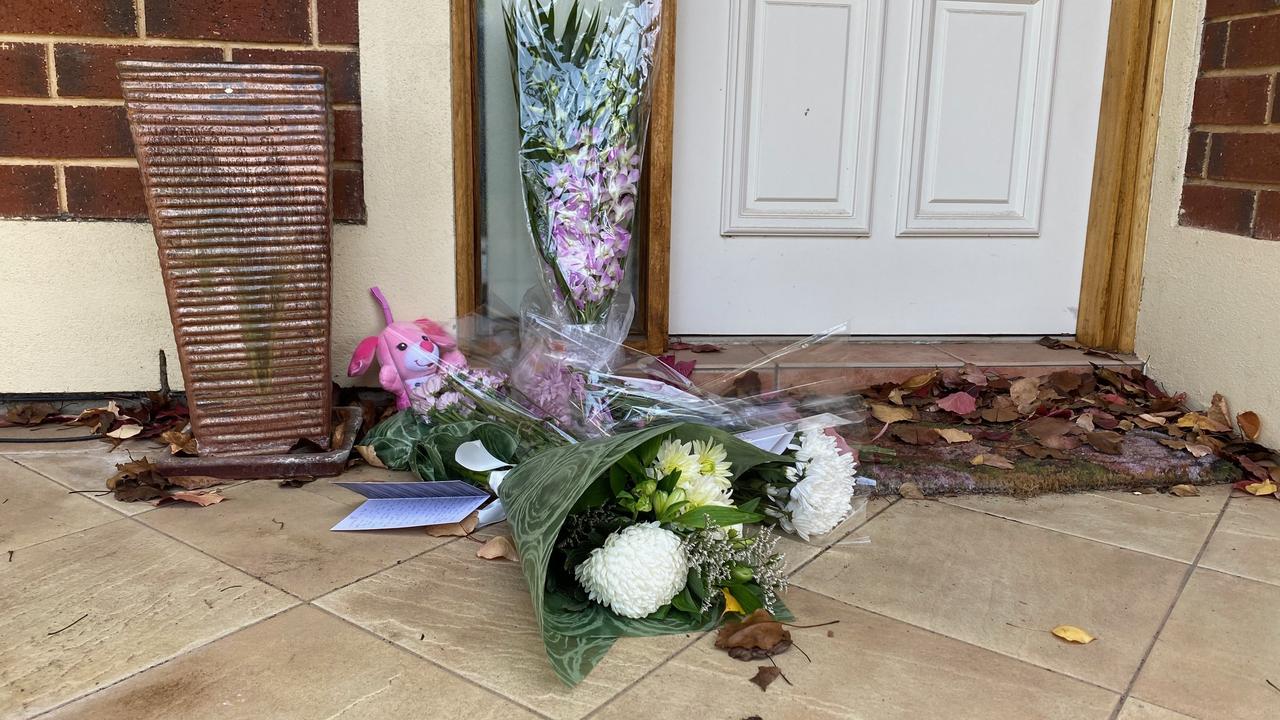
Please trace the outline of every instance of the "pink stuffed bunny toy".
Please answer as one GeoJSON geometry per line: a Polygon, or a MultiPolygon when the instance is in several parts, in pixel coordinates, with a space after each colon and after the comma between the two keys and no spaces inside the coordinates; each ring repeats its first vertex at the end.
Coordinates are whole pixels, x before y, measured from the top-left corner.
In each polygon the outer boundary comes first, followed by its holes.
{"type": "Polygon", "coordinates": [[[378,336],[367,337],[358,344],[348,368],[348,375],[352,377],[360,375],[370,369],[375,353],[380,366],[378,378],[382,388],[396,395],[398,409],[402,410],[410,407],[410,394],[432,378],[443,373],[441,365],[451,369],[467,369],[467,362],[463,354],[458,350],[456,340],[437,323],[429,319],[423,318],[410,322],[395,322],[386,299],[376,286],[370,290],[381,306],[387,325],[378,336]]]}

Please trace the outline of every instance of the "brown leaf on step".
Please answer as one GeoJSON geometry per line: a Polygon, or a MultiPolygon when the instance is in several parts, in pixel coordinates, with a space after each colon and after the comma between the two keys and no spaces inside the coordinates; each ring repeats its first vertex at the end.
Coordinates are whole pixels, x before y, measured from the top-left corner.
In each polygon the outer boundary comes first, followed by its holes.
{"type": "Polygon", "coordinates": [[[1039,403],[1040,378],[1031,377],[1029,378],[1020,378],[1012,382],[1009,392],[1010,398],[1021,414],[1027,414],[1039,403]]]}
{"type": "Polygon", "coordinates": [[[756,675],[749,680],[763,691],[767,691],[768,686],[782,675],[781,670],[775,666],[759,666],[756,675]]]}
{"type": "Polygon", "coordinates": [[[916,425],[899,425],[892,426],[891,434],[902,442],[912,445],[925,446],[937,444],[941,439],[938,431],[932,428],[916,425]]]}
{"type": "Polygon", "coordinates": [[[791,647],[791,634],[781,623],[777,621],[765,609],[758,609],[741,621],[731,621],[726,623],[719,629],[715,643],[716,648],[727,650],[732,657],[741,660],[758,659],[782,653],[791,647]]]}
{"type": "Polygon", "coordinates": [[[159,499],[155,503],[157,506],[169,504],[173,502],[185,502],[194,504],[203,507],[219,503],[227,498],[214,491],[205,491],[201,492],[191,491],[177,491],[169,494],[159,499]]]}
{"type": "Polygon", "coordinates": [[[1185,448],[1194,458],[1200,458],[1210,454],[1214,451],[1209,445],[1196,443],[1184,443],[1185,448]]]}
{"type": "Polygon", "coordinates": [[[155,465],[145,456],[139,459],[115,465],[118,471],[106,480],[106,487],[114,492],[117,500],[129,502],[154,499],[164,494],[164,489],[170,484],[168,479],[160,476],[156,471],[155,465]]]}
{"type": "Polygon", "coordinates": [[[141,425],[132,423],[125,423],[112,430],[102,434],[106,437],[118,440],[124,440],[136,436],[142,432],[143,428],[141,425]]]}
{"type": "Polygon", "coordinates": [[[1013,401],[1008,396],[1000,395],[992,399],[991,406],[981,412],[982,419],[989,423],[1005,423],[1017,421],[1021,417],[1013,401]]]}
{"type": "Polygon", "coordinates": [[[1270,469],[1262,465],[1250,458],[1244,455],[1236,455],[1234,458],[1249,475],[1258,480],[1265,481],[1271,479],[1271,474],[1270,469]]]}
{"type": "Polygon", "coordinates": [[[973,440],[973,435],[962,430],[951,428],[936,429],[936,433],[944,439],[947,443],[952,444],[969,442],[973,440]]]}
{"type": "Polygon", "coordinates": [[[46,403],[25,403],[9,407],[4,418],[10,423],[16,425],[39,425],[49,418],[56,415],[57,411],[53,405],[46,403]]]}
{"type": "Polygon", "coordinates": [[[1070,393],[1080,389],[1084,375],[1080,373],[1067,370],[1053,372],[1047,376],[1047,383],[1062,393],[1070,393]]]}
{"type": "Polygon", "coordinates": [[[1077,343],[1064,341],[1060,339],[1047,336],[1044,336],[1037,341],[1037,344],[1050,349],[1060,350],[1075,349],[1080,349],[1083,347],[1077,343]]]}
{"type": "Polygon", "coordinates": [[[186,490],[198,490],[225,484],[232,481],[221,478],[206,476],[176,476],[166,478],[170,484],[180,487],[186,490]]]}
{"type": "Polygon", "coordinates": [[[1014,469],[1014,464],[1006,458],[1000,455],[992,453],[984,453],[976,456],[970,461],[972,465],[979,466],[986,466],[1004,469],[1014,469]]]}
{"type": "Polygon", "coordinates": [[[904,421],[909,421],[916,418],[916,413],[912,408],[900,407],[878,403],[871,403],[872,416],[881,422],[887,424],[904,421]]]}
{"type": "Polygon", "coordinates": [[[1201,494],[1196,486],[1188,484],[1179,484],[1172,486],[1169,490],[1170,494],[1179,497],[1195,497],[1201,494]]]}
{"type": "Polygon", "coordinates": [[[912,377],[899,385],[899,387],[912,392],[918,391],[931,385],[939,379],[941,374],[938,370],[920,374],[912,377]]]}
{"type": "Polygon", "coordinates": [[[1063,436],[1072,432],[1077,428],[1074,424],[1065,419],[1057,417],[1041,417],[1027,423],[1023,429],[1038,440],[1042,441],[1063,436]]]}
{"type": "Polygon", "coordinates": [[[692,344],[681,341],[677,341],[668,344],[667,349],[673,351],[677,351],[686,350],[695,353],[714,353],[723,351],[721,347],[713,344],[692,344]]]}
{"type": "Polygon", "coordinates": [[[962,416],[974,413],[977,407],[976,400],[973,395],[965,392],[956,392],[939,399],[937,404],[940,409],[951,412],[962,416]]]}
{"type": "Polygon", "coordinates": [[[989,379],[986,372],[973,365],[965,365],[962,371],[961,377],[965,381],[979,387],[984,387],[988,385],[989,379]]]}
{"type": "Polygon", "coordinates": [[[478,513],[473,512],[460,522],[435,525],[425,526],[425,530],[427,534],[433,537],[461,537],[469,535],[475,530],[478,523],[478,513]]]}
{"type": "Polygon", "coordinates": [[[66,424],[71,425],[77,425],[85,427],[93,433],[104,433],[109,431],[119,419],[119,407],[114,401],[110,401],[107,407],[94,408],[83,411],[74,419],[66,424]]]}
{"type": "Polygon", "coordinates": [[[909,500],[923,500],[927,499],[915,482],[903,482],[898,489],[898,493],[901,498],[909,500]]]}
{"type": "Polygon", "coordinates": [[[1188,447],[1186,441],[1178,438],[1168,438],[1166,439],[1160,439],[1158,442],[1162,445],[1174,450],[1186,450],[1188,447]]]}
{"type": "Polygon", "coordinates": [[[1230,430],[1232,424],[1228,405],[1224,397],[1219,393],[1215,393],[1211,399],[1210,406],[1206,413],[1207,417],[1213,422],[1230,430]]]}
{"type": "Polygon", "coordinates": [[[1096,431],[1085,435],[1086,441],[1096,450],[1105,454],[1118,455],[1122,453],[1122,446],[1123,436],[1119,433],[1112,431],[1096,431]]]}
{"type": "Polygon", "coordinates": [[[167,494],[163,489],[148,485],[122,485],[115,488],[114,492],[114,496],[116,500],[124,502],[132,502],[147,501],[165,497],[167,494]]]}
{"type": "Polygon", "coordinates": [[[183,432],[174,430],[165,432],[160,435],[160,440],[169,445],[171,454],[176,455],[182,454],[194,456],[197,455],[197,446],[194,437],[183,432]]]}
{"type": "Polygon", "coordinates": [[[1148,413],[1144,413],[1137,416],[1137,419],[1149,424],[1142,427],[1149,429],[1158,426],[1162,427],[1167,425],[1168,421],[1166,418],[1148,413]]]}
{"type": "Polygon", "coordinates": [[[372,447],[367,445],[358,445],[354,448],[364,461],[371,466],[376,468],[385,469],[387,466],[377,457],[376,453],[372,447]]]}
{"type": "Polygon", "coordinates": [[[476,557],[490,560],[503,559],[519,563],[519,556],[512,541],[507,536],[495,536],[484,543],[477,551],[476,557]]]}
{"type": "Polygon", "coordinates": [[[1212,432],[1230,432],[1230,426],[1216,421],[1204,414],[1196,412],[1190,412],[1183,415],[1177,420],[1176,425],[1180,427],[1191,428],[1199,431],[1212,432]]]}
{"type": "Polygon", "coordinates": [[[1241,432],[1245,438],[1251,441],[1256,441],[1260,435],[1261,429],[1261,421],[1258,415],[1252,411],[1246,411],[1237,415],[1236,420],[1241,432]]]}
{"type": "Polygon", "coordinates": [[[899,406],[903,406],[903,396],[908,392],[902,388],[895,388],[889,392],[888,400],[895,405],[899,406]]]}
{"type": "Polygon", "coordinates": [[[1082,428],[1087,432],[1091,432],[1095,430],[1094,416],[1089,413],[1085,413],[1076,418],[1075,424],[1082,428]]]}

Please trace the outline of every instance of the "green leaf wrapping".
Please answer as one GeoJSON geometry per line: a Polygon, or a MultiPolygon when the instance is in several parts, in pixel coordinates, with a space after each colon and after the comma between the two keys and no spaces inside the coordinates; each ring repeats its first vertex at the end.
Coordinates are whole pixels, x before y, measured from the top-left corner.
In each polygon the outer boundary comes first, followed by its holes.
{"type": "MultiPolygon", "coordinates": [[[[561,527],[581,496],[621,458],[651,439],[670,434],[684,441],[709,438],[724,446],[735,478],[747,470],[766,463],[787,462],[786,458],[764,451],[718,429],[690,424],[657,426],[617,436],[542,451],[522,463],[505,478],[499,490],[531,594],[534,611],[553,670],[569,686],[577,685],[596,666],[618,637],[676,634],[710,630],[718,624],[722,605],[713,608],[707,615],[694,619],[684,613],[658,618],[629,619],[621,617],[595,602],[584,608],[563,595],[546,592],[548,568],[561,527]]],[[[779,602],[775,616],[790,618],[779,602]]]]}
{"type": "Polygon", "coordinates": [[[386,419],[371,428],[362,441],[362,445],[372,448],[379,460],[390,469],[401,471],[410,469],[410,457],[417,443],[430,432],[431,426],[421,421],[413,411],[404,410],[386,419]]]}

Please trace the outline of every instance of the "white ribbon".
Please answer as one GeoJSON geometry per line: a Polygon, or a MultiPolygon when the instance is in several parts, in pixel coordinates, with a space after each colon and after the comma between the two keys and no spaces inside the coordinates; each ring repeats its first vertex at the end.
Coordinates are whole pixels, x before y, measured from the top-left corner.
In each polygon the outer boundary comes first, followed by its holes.
{"type": "MultiPolygon", "coordinates": [[[[475,472],[489,472],[488,484],[492,492],[496,495],[503,480],[514,466],[501,460],[490,453],[479,439],[461,444],[454,455],[458,465],[475,472]]],[[[506,518],[506,512],[500,499],[495,500],[479,510],[477,527],[482,527],[500,522],[506,518]]]]}

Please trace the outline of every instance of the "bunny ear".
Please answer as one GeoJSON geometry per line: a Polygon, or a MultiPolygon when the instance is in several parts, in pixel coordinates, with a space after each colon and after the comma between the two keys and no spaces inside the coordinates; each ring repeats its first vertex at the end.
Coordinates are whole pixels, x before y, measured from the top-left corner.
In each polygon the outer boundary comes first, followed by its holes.
{"type": "Polygon", "coordinates": [[[354,377],[362,374],[370,368],[376,351],[378,341],[378,337],[367,337],[361,341],[355,350],[347,371],[349,377],[354,377]]]}
{"type": "Polygon", "coordinates": [[[427,318],[419,318],[413,322],[434,343],[445,348],[452,348],[457,346],[457,340],[440,325],[434,321],[427,318]]]}

